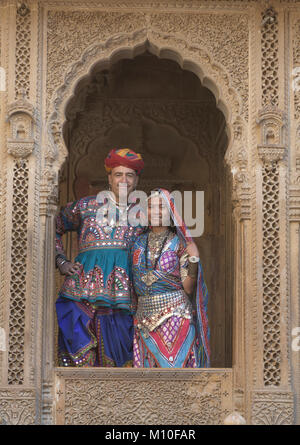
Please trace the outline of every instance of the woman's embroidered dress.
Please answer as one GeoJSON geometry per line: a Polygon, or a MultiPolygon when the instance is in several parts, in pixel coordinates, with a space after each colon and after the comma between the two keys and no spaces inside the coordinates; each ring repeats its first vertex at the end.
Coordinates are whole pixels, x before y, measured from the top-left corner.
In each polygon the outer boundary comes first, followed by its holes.
{"type": "MultiPolygon", "coordinates": [[[[62,235],[68,231],[76,231],[78,235],[78,254],[75,261],[80,263],[80,272],[66,277],[60,290],[56,305],[59,330],[59,364],[63,366],[124,366],[132,360],[132,346],[133,336],[131,286],[131,276],[129,251],[140,229],[125,225],[117,225],[108,230],[106,226],[99,225],[97,221],[97,212],[101,205],[97,202],[96,197],[92,196],[67,204],[60,212],[56,220],[56,254],[65,257],[62,241],[62,235]]],[[[115,212],[118,218],[118,207],[115,212]]]]}
{"type": "MultiPolygon", "coordinates": [[[[185,252],[185,243],[174,233],[170,231],[169,236],[153,272],[157,280],[147,287],[143,279],[149,267],[154,267],[149,248],[148,251],[147,268],[145,255],[148,238],[148,233],[141,234],[133,246],[133,282],[137,300],[137,310],[134,320],[135,331],[134,336],[134,367],[164,367],[168,368],[197,367],[209,367],[209,356],[206,352],[207,338],[202,337],[199,328],[199,324],[207,334],[207,326],[203,328],[203,324],[201,320],[197,322],[197,300],[192,307],[191,299],[185,294],[182,283],[187,274],[188,258],[185,252]]],[[[205,291],[205,300],[207,296],[206,287],[198,288],[202,281],[198,275],[197,295],[198,301],[203,301],[203,296],[199,297],[199,292],[205,291]]],[[[199,265],[199,275],[202,273],[201,265],[199,265]]],[[[206,314],[206,308],[202,308],[204,314],[206,314]]]]}

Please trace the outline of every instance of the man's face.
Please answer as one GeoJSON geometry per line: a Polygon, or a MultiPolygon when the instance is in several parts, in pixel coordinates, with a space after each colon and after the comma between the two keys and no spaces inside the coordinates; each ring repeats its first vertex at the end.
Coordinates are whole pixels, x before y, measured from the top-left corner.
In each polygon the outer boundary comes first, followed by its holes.
{"type": "Polygon", "coordinates": [[[117,200],[123,195],[124,197],[125,191],[125,186],[127,186],[127,195],[132,192],[136,188],[138,181],[138,176],[134,170],[123,166],[119,166],[114,168],[113,168],[111,172],[108,176],[109,183],[111,187],[112,192],[114,193],[117,200]]]}

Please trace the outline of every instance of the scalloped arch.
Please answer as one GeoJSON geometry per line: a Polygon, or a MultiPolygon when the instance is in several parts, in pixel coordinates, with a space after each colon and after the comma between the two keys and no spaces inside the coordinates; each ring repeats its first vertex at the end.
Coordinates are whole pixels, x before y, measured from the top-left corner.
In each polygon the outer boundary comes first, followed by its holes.
{"type": "Polygon", "coordinates": [[[58,88],[54,94],[50,106],[50,114],[47,122],[48,144],[56,160],[55,164],[59,171],[68,153],[62,134],[63,125],[66,119],[65,114],[68,104],[76,95],[78,84],[87,80],[95,67],[103,69],[107,69],[116,62],[122,59],[133,59],[147,50],[157,57],[172,60],[178,63],[181,68],[193,72],[200,80],[203,86],[208,88],[215,96],[217,108],[221,110],[225,117],[227,134],[229,142],[227,152],[231,149],[233,130],[232,123],[237,119],[242,120],[240,112],[241,108],[241,99],[231,84],[229,75],[221,65],[214,62],[209,54],[199,46],[190,44],[177,36],[164,35],[142,29],[131,34],[120,34],[113,36],[105,42],[94,45],[85,50],[80,60],[75,62],[66,73],[63,85],[58,88]],[[54,135],[52,130],[53,126],[60,128],[59,141],[57,131],[54,135]]]}

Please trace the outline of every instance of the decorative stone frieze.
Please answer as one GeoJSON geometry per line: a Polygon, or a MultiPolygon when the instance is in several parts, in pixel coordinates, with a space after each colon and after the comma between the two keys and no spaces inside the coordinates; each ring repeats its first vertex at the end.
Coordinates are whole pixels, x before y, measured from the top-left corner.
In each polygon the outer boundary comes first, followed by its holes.
{"type": "Polygon", "coordinates": [[[112,370],[108,372],[104,370],[81,370],[80,374],[71,370],[57,369],[55,378],[56,416],[56,424],[78,424],[84,425],[103,424],[107,425],[124,424],[196,425],[207,424],[222,424],[232,410],[232,370],[208,370],[200,373],[193,371],[151,370],[147,372],[140,370],[112,370]],[[114,389],[118,388],[117,395],[114,389]]]}

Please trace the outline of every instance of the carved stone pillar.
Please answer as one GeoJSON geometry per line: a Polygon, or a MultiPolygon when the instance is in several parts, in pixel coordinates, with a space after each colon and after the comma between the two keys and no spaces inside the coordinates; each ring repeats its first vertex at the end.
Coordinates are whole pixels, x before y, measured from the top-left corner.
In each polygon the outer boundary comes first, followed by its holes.
{"type": "Polygon", "coordinates": [[[36,115],[33,102],[31,70],[32,26],[34,15],[27,2],[10,2],[6,6],[6,18],[9,31],[9,44],[6,49],[8,64],[8,78],[16,80],[7,84],[5,95],[5,128],[6,138],[5,143],[6,191],[5,214],[5,241],[4,246],[5,262],[2,271],[5,275],[0,278],[5,282],[5,313],[6,349],[3,355],[4,371],[2,375],[0,394],[1,415],[7,424],[31,424],[36,422],[36,397],[38,393],[35,386],[36,381],[35,344],[34,289],[32,277],[35,262],[33,254],[34,234],[34,205],[33,201],[35,181],[36,123],[36,115]]]}
{"type": "Polygon", "coordinates": [[[271,7],[261,13],[261,74],[262,108],[257,117],[258,133],[258,159],[256,171],[258,181],[257,200],[262,203],[257,208],[257,257],[258,307],[257,322],[257,330],[261,340],[257,349],[255,380],[252,396],[252,424],[290,424],[294,423],[293,412],[293,396],[290,385],[289,341],[289,306],[287,270],[288,266],[287,207],[287,158],[288,154],[287,135],[287,122],[286,111],[281,111],[280,107],[285,110],[284,91],[280,87],[284,74],[280,68],[279,60],[283,55],[283,43],[279,29],[283,16],[271,7]]]}
{"type": "MultiPolygon", "coordinates": [[[[0,148],[0,228],[0,276],[4,277],[5,273],[5,232],[3,229],[5,226],[5,213],[6,205],[5,207],[6,187],[6,164],[5,160],[6,156],[6,150],[0,148]]],[[[0,147],[5,147],[6,140],[5,129],[5,115],[6,93],[6,84],[5,80],[6,76],[6,65],[4,68],[4,57],[3,44],[1,40],[0,49],[0,147]]],[[[6,348],[7,332],[4,325],[5,315],[5,303],[4,299],[5,291],[4,280],[0,280],[0,358],[0,386],[4,378],[4,368],[3,364],[6,353],[6,348]]],[[[1,4],[0,9],[0,36],[4,31],[7,19],[7,13],[1,4]]]]}
{"type": "Polygon", "coordinates": [[[233,395],[235,408],[246,417],[247,413],[246,402],[247,383],[246,374],[247,369],[251,367],[248,352],[245,348],[245,344],[249,343],[248,334],[251,330],[249,323],[249,317],[241,317],[241,314],[247,314],[249,304],[248,301],[250,295],[249,276],[248,272],[251,268],[251,258],[249,252],[249,245],[251,245],[251,214],[252,210],[251,201],[248,154],[247,147],[246,127],[244,122],[239,117],[233,124],[233,141],[232,148],[226,153],[225,158],[231,173],[231,188],[233,220],[232,238],[234,255],[234,294],[233,317],[233,357],[234,379],[234,391],[233,395]]]}
{"type": "Polygon", "coordinates": [[[260,113],[258,123],[261,129],[262,144],[258,146],[258,153],[262,163],[261,167],[262,193],[262,244],[261,248],[262,258],[261,283],[262,299],[260,307],[262,311],[261,321],[262,347],[261,356],[262,368],[258,373],[260,383],[263,389],[253,393],[253,400],[252,423],[257,424],[288,424],[293,423],[293,397],[289,386],[288,335],[288,312],[287,285],[285,272],[287,259],[285,254],[287,241],[286,234],[286,183],[285,179],[286,169],[284,162],[287,150],[283,137],[284,118],[282,113],[275,109],[266,109],[260,113]]]}
{"type": "Polygon", "coordinates": [[[10,300],[9,339],[8,356],[8,384],[24,384],[25,380],[25,371],[24,367],[25,359],[25,327],[26,305],[26,289],[27,267],[28,249],[27,251],[28,239],[28,209],[29,187],[29,163],[28,158],[34,150],[33,127],[33,106],[26,100],[24,91],[23,96],[19,96],[17,102],[13,103],[8,109],[8,118],[10,125],[10,137],[7,141],[7,150],[13,159],[12,198],[11,270],[10,291],[11,289],[10,300]]]}
{"type": "MultiPolygon", "coordinates": [[[[43,275],[43,285],[44,309],[42,322],[43,326],[42,336],[44,345],[42,358],[42,399],[41,424],[53,424],[53,393],[54,389],[53,384],[54,376],[53,369],[53,365],[55,354],[54,347],[56,346],[53,341],[49,341],[48,332],[54,333],[55,301],[55,290],[54,273],[49,273],[45,272],[43,275]]],[[[53,246],[55,245],[54,236],[54,223],[57,207],[57,196],[48,196],[47,205],[42,204],[40,208],[40,214],[42,226],[45,227],[45,233],[52,234],[43,239],[44,252],[48,252],[45,258],[45,271],[49,271],[53,272],[55,261],[55,252],[53,246]]]]}
{"type": "Polygon", "coordinates": [[[290,257],[290,273],[291,305],[291,320],[290,324],[291,332],[291,364],[294,374],[292,377],[292,383],[296,401],[295,406],[296,418],[295,423],[300,424],[300,354],[299,349],[300,343],[299,339],[300,327],[300,289],[299,285],[300,281],[300,252],[299,248],[300,238],[300,136],[300,13],[299,9],[290,13],[287,17],[287,24],[291,30],[288,42],[291,49],[292,69],[292,77],[290,85],[291,99],[290,118],[291,116],[290,137],[291,144],[290,165],[290,189],[289,193],[290,257]]]}

